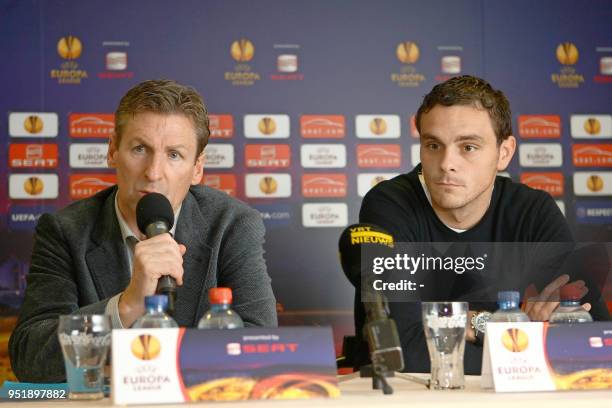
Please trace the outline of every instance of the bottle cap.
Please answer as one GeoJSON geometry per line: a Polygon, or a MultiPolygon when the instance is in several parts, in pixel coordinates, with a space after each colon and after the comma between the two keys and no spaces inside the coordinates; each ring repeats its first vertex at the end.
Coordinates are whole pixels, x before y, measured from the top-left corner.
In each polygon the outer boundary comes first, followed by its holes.
{"type": "Polygon", "coordinates": [[[232,292],[231,288],[223,287],[218,287],[216,288],[212,288],[209,290],[208,297],[211,304],[232,304],[232,292]]]}
{"type": "Polygon", "coordinates": [[[560,299],[563,301],[579,301],[581,298],[581,289],[577,286],[573,284],[567,284],[560,288],[560,299]]]}
{"type": "Polygon", "coordinates": [[[164,310],[168,309],[167,308],[168,303],[168,299],[167,295],[154,295],[150,296],[145,296],[145,308],[148,309],[152,309],[150,308],[156,309],[160,307],[164,310]]]}
{"type": "Polygon", "coordinates": [[[520,301],[520,293],[517,291],[502,291],[498,292],[498,302],[512,302],[518,304],[520,301]]]}

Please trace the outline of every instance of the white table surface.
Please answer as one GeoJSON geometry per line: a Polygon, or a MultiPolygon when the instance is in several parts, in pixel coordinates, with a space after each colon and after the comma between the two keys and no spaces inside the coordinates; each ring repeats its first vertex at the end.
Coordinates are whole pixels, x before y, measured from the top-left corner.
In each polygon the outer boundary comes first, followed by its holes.
{"type": "MultiPolygon", "coordinates": [[[[181,404],[147,405],[151,406],[162,407],[208,406],[215,405],[221,408],[270,407],[276,408],[303,407],[345,407],[349,408],[372,407],[432,408],[436,407],[497,408],[509,407],[516,408],[564,408],[595,408],[599,407],[612,408],[612,390],[590,391],[572,391],[517,393],[496,393],[491,390],[480,389],[480,376],[466,376],[466,388],[462,390],[443,391],[429,390],[425,386],[398,378],[392,378],[388,380],[395,392],[391,395],[383,395],[381,390],[371,390],[371,379],[353,378],[340,383],[342,396],[335,399],[324,399],[273,401],[247,401],[212,403],[208,402],[181,404]]],[[[25,407],[104,407],[113,406],[110,399],[94,401],[80,401],[58,400],[9,402],[0,404],[0,408],[12,406],[25,407]]],[[[424,375],[417,375],[423,378],[428,378],[424,375]]]]}

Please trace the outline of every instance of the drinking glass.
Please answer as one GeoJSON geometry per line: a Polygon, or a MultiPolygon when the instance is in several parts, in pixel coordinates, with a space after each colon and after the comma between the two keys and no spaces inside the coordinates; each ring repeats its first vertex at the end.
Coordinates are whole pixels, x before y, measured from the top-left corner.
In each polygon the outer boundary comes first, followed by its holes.
{"type": "Polygon", "coordinates": [[[425,335],[431,363],[431,382],[430,387],[436,389],[464,389],[464,371],[463,360],[465,345],[465,335],[468,307],[467,302],[422,302],[422,316],[425,335]]]}
{"type": "Polygon", "coordinates": [[[59,317],[58,336],[63,353],[70,399],[86,400],[103,398],[104,368],[111,340],[111,324],[110,317],[105,315],[63,315],[59,317]]]}

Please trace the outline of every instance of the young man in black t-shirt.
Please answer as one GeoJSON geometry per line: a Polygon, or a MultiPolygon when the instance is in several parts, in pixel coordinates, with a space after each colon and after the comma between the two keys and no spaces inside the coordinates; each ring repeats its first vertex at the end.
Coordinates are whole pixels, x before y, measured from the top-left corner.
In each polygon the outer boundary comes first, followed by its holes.
{"type": "MultiPolygon", "coordinates": [[[[513,182],[509,178],[497,176],[498,172],[506,169],[516,149],[516,141],[512,133],[510,104],[502,92],[494,89],[484,80],[468,75],[453,78],[436,86],[425,98],[416,115],[416,125],[420,135],[421,163],[412,171],[376,185],[364,198],[360,213],[360,222],[375,224],[389,231],[397,242],[572,242],[572,236],[566,221],[553,199],[547,193],[513,182]]],[[[390,304],[391,317],[395,319],[400,333],[407,371],[429,371],[429,358],[425,343],[419,303],[397,302],[390,304]]],[[[526,303],[525,311],[532,321],[546,321],[558,304],[558,289],[569,282],[569,275],[562,274],[540,286],[541,291],[536,301],[526,303]]],[[[482,347],[469,321],[483,311],[471,303],[466,336],[465,369],[468,374],[480,374],[482,347]]],[[[598,302],[595,312],[602,318],[610,317],[598,302]]],[[[582,295],[589,291],[583,281],[575,281],[582,295]]],[[[356,321],[358,327],[363,320],[360,308],[356,306],[356,321]]],[[[588,311],[591,304],[584,304],[588,311]]]]}

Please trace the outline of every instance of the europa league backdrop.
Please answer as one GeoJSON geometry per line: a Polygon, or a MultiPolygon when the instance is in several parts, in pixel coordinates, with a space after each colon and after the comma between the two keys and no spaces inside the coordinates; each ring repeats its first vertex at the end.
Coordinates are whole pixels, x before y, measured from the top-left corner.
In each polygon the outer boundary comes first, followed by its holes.
{"type": "Polygon", "coordinates": [[[3,375],[9,375],[5,346],[23,297],[35,223],[40,214],[58,209],[113,184],[115,178],[105,163],[107,139],[113,128],[113,113],[121,96],[133,85],[145,79],[171,78],[195,87],[203,95],[211,113],[212,138],[207,150],[205,183],[228,193],[259,209],[267,227],[266,256],[283,324],[334,324],[337,336],[351,332],[352,289],[338,266],[337,240],[344,227],[357,221],[361,198],[377,182],[413,168],[418,162],[418,136],[411,120],[424,95],[437,83],[457,74],[474,74],[485,78],[508,95],[513,109],[513,129],[520,144],[507,175],[551,194],[564,212],[579,241],[610,241],[612,230],[612,4],[608,1],[316,1],[70,1],[4,0],[0,2],[1,137],[4,148],[0,157],[0,301],[4,317],[1,344],[3,375]]]}

